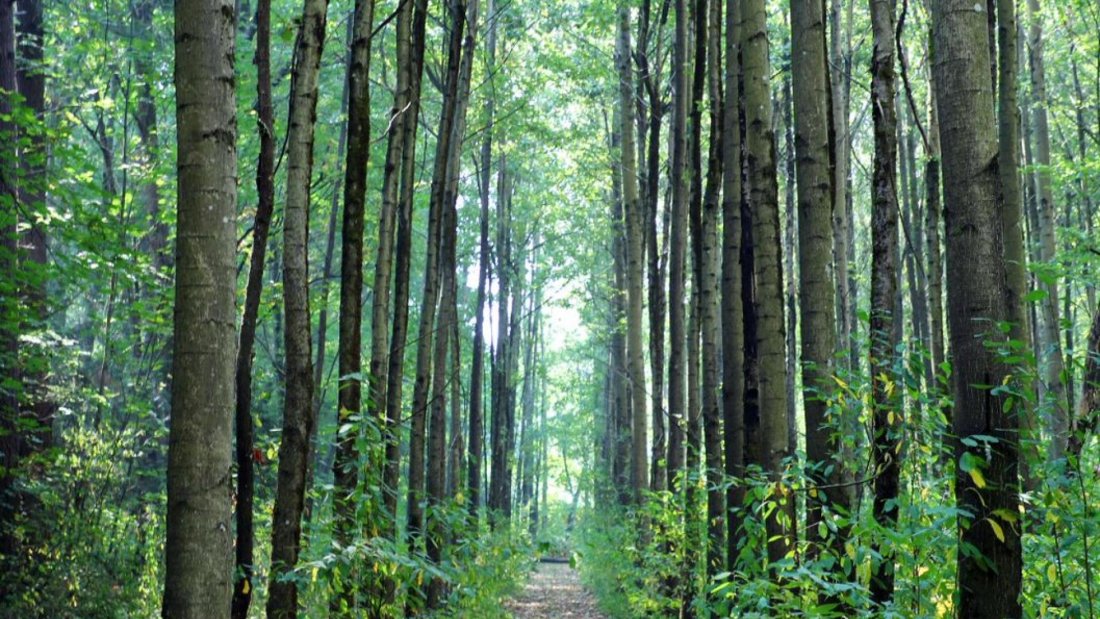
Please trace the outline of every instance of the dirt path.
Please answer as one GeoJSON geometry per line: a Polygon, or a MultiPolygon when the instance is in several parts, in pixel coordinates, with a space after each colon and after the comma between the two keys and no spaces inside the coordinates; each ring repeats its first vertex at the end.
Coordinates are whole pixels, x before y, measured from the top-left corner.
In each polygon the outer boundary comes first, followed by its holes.
{"type": "Polygon", "coordinates": [[[595,598],[582,587],[577,573],[566,564],[544,563],[539,565],[522,592],[513,600],[507,602],[506,607],[516,619],[561,618],[584,619],[606,619],[598,610],[595,598]]]}

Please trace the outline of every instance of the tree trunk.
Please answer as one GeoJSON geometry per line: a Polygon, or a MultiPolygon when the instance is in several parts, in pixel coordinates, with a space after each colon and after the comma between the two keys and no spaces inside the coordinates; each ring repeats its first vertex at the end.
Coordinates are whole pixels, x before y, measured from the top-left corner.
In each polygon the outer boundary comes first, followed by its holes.
{"type": "MultiPolygon", "coordinates": [[[[409,17],[409,47],[406,57],[409,64],[408,93],[402,130],[400,153],[396,164],[400,187],[395,202],[398,225],[394,258],[396,271],[393,295],[393,328],[386,373],[385,468],[383,475],[384,509],[390,534],[396,542],[397,528],[396,519],[398,500],[400,469],[400,429],[403,423],[403,396],[405,349],[407,344],[412,240],[413,195],[415,179],[416,140],[420,110],[427,12],[427,0],[411,1],[411,13],[409,17]]],[[[388,579],[384,583],[386,602],[393,599],[396,584],[388,579]]],[[[411,414],[423,424],[423,405],[418,409],[414,407],[411,414]]],[[[410,453],[416,436],[423,436],[414,429],[410,435],[410,453]]],[[[429,222],[429,233],[438,226],[429,222]]],[[[434,269],[434,258],[425,263],[434,269]]],[[[420,487],[410,479],[410,488],[420,487]]],[[[434,299],[429,307],[434,307],[434,299]]]]}
{"type": "MultiPolygon", "coordinates": [[[[1038,0],[1027,0],[1027,6],[1030,25],[1029,60],[1030,65],[1035,158],[1038,169],[1035,173],[1038,190],[1039,260],[1052,268],[1056,260],[1056,218],[1051,175],[1051,142],[1047,109],[1049,104],[1046,89],[1041,9],[1038,0]]],[[[1050,460],[1056,461],[1064,457],[1068,438],[1070,410],[1063,378],[1065,367],[1060,339],[1059,294],[1057,276],[1052,271],[1039,274],[1040,289],[1047,293],[1040,302],[1042,313],[1039,342],[1041,347],[1039,356],[1043,385],[1043,400],[1050,415],[1051,442],[1049,452],[1050,460]]]]}
{"type": "Polygon", "coordinates": [[[957,507],[970,515],[959,519],[960,543],[972,546],[975,552],[958,553],[959,617],[1021,617],[1021,546],[1018,526],[1017,418],[1004,407],[1004,399],[989,386],[998,384],[1008,370],[999,362],[996,344],[1004,340],[995,326],[1007,316],[1002,222],[997,203],[998,171],[990,164],[997,156],[994,104],[985,40],[985,17],[967,0],[945,0],[934,5],[935,56],[933,65],[940,121],[945,135],[952,136],[943,149],[950,327],[953,367],[955,452],[958,465],[955,481],[957,507]],[[973,435],[993,436],[997,444],[989,445],[973,435]]]}
{"type": "MultiPolygon", "coordinates": [[[[449,182],[448,173],[454,135],[462,44],[465,25],[465,2],[455,0],[448,8],[452,16],[443,96],[444,102],[440,119],[429,202],[429,216],[424,275],[416,354],[416,368],[412,405],[412,428],[410,436],[408,489],[408,530],[414,549],[424,531],[425,453],[425,442],[429,409],[434,417],[436,407],[429,402],[429,394],[434,393],[432,386],[433,340],[438,334],[444,345],[442,352],[436,352],[435,359],[442,361],[443,367],[436,369],[437,382],[445,383],[447,325],[440,323],[436,334],[437,306],[442,308],[444,304],[440,303],[440,258],[445,249],[439,246],[444,243],[443,221],[449,215],[445,215],[444,193],[449,182]]],[[[443,310],[437,311],[442,319],[443,310]]]]}
{"type": "MultiPolygon", "coordinates": [[[[352,542],[356,507],[352,501],[358,482],[359,455],[356,444],[362,425],[352,419],[360,414],[362,403],[361,355],[364,209],[370,141],[370,90],[369,75],[375,0],[356,0],[353,16],[353,27],[346,86],[348,92],[347,149],[344,176],[344,209],[342,223],[338,373],[339,377],[337,443],[333,468],[334,502],[334,537],[343,547],[352,542]]],[[[356,607],[353,586],[339,598],[348,612],[356,607]]],[[[376,304],[379,296],[388,297],[388,292],[376,286],[373,293],[376,304]]],[[[380,242],[378,260],[389,262],[389,255],[383,256],[380,242]]],[[[381,331],[384,342],[386,329],[382,327],[381,331]]]]}
{"type": "MultiPolygon", "coordinates": [[[[1031,340],[1025,300],[1028,290],[1028,277],[1022,190],[1020,182],[1020,116],[1017,92],[1019,54],[1017,36],[1016,6],[1013,0],[997,0],[999,86],[997,90],[998,118],[998,145],[999,201],[1004,240],[1004,257],[1006,276],[1006,318],[1012,327],[1008,336],[1018,344],[1016,350],[1025,351],[1031,340]]],[[[1021,445],[1035,445],[1038,439],[1036,414],[1026,406],[1017,411],[1021,432],[1021,445]]],[[[1036,486],[1030,480],[1028,459],[1026,452],[1020,463],[1022,477],[1030,488],[1036,486]]],[[[1039,462],[1039,454],[1034,454],[1035,461],[1039,462]]]]}
{"type": "Polygon", "coordinates": [[[669,420],[667,470],[669,491],[675,491],[675,480],[684,465],[683,444],[683,428],[686,394],[684,349],[686,342],[684,307],[687,214],[689,194],[685,175],[688,171],[687,150],[688,83],[687,28],[690,21],[685,0],[674,0],[676,25],[673,55],[673,110],[669,141],[672,149],[671,167],[672,198],[670,207],[671,227],[669,243],[670,256],[668,270],[669,359],[668,398],[669,420]]]}
{"type": "Polygon", "coordinates": [[[621,139],[623,215],[625,220],[627,288],[627,378],[630,384],[632,424],[631,484],[634,502],[642,503],[644,490],[649,489],[647,455],[647,398],[643,336],[643,280],[645,265],[645,250],[644,229],[645,207],[641,201],[638,176],[633,74],[630,9],[621,1],[618,6],[618,33],[616,59],[618,67],[621,116],[621,139]]]}
{"type": "MultiPolygon", "coordinates": [[[[722,209],[723,221],[721,315],[723,362],[723,380],[722,401],[725,472],[728,477],[741,478],[744,474],[744,334],[742,296],[742,267],[740,261],[742,230],[741,211],[742,193],[740,80],[740,3],[735,0],[727,0],[724,79],[726,89],[722,107],[723,119],[722,153],[724,158],[722,209]]],[[[733,572],[737,566],[738,544],[744,538],[739,519],[733,516],[744,503],[745,490],[741,484],[732,484],[727,491],[726,570],[733,572]]]]}
{"type": "MultiPolygon", "coordinates": [[[[899,466],[902,413],[896,393],[900,392],[902,382],[892,373],[898,340],[895,329],[897,296],[899,267],[898,258],[897,133],[895,94],[895,6],[893,0],[871,0],[871,7],[874,47],[871,66],[872,81],[871,98],[875,143],[872,197],[871,359],[873,410],[874,509],[875,521],[888,530],[895,529],[898,509],[893,506],[898,494],[899,466]]],[[[871,596],[877,602],[884,605],[892,599],[894,590],[894,559],[887,547],[880,544],[875,549],[883,555],[871,579],[871,596]]]]}
{"type": "MultiPolygon", "coordinates": [[[[783,319],[783,286],[775,147],[769,80],[771,73],[768,50],[765,3],[761,0],[745,0],[742,7],[743,19],[741,32],[746,136],[746,175],[749,202],[752,210],[753,254],[756,297],[754,301],[757,325],[756,340],[759,367],[758,396],[763,468],[773,482],[779,481],[783,471],[783,460],[788,456],[787,399],[785,384],[785,339],[783,319]]],[[[775,499],[781,504],[767,519],[769,563],[775,563],[785,557],[793,541],[793,499],[783,494],[775,499]]]]}
{"type": "Polygon", "coordinates": [[[834,111],[826,44],[824,5],[819,2],[794,2],[791,7],[792,43],[792,81],[794,99],[799,235],[801,361],[807,457],[811,480],[826,488],[807,501],[807,526],[810,536],[829,547],[838,557],[843,551],[847,527],[824,539],[817,535],[817,523],[847,509],[844,493],[839,486],[841,465],[837,458],[838,441],[834,438],[840,430],[830,418],[827,396],[833,389],[831,378],[834,374],[833,359],[836,352],[835,281],[829,265],[833,254],[836,191],[834,169],[834,111]]]}
{"type": "MultiPolygon", "coordinates": [[[[234,68],[235,13],[229,0],[181,0],[175,3],[175,18],[178,163],[178,211],[173,356],[172,421],[169,439],[167,529],[163,615],[167,618],[215,618],[229,615],[232,591],[231,508],[231,446],[234,392],[236,272],[236,110],[234,68]]],[[[0,10],[0,21],[9,19],[0,10]]]]}
{"type": "MultiPolygon", "coordinates": [[[[649,59],[649,45],[652,22],[651,1],[647,0],[643,5],[638,48],[635,57],[637,61],[641,85],[648,99],[648,137],[645,141],[645,183],[642,188],[644,207],[646,247],[650,366],[651,384],[650,392],[653,438],[650,460],[650,489],[656,492],[667,487],[665,460],[667,450],[666,413],[664,406],[665,338],[665,312],[666,298],[663,266],[658,237],[658,215],[660,187],[660,139],[664,114],[660,83],[660,62],[652,66],[649,59]]],[[[661,58],[663,37],[655,37],[656,57],[661,58]]]]}
{"type": "Polygon", "coordinates": [[[328,0],[306,0],[303,10],[301,32],[297,43],[289,119],[287,195],[284,216],[283,290],[286,326],[285,332],[286,384],[282,435],[279,450],[278,478],[272,528],[272,556],[267,613],[269,617],[296,617],[298,610],[297,582],[285,577],[295,568],[298,561],[310,444],[317,423],[313,413],[308,261],[308,230],[314,136],[320,64],[323,48],[328,0]]]}
{"type": "Polygon", "coordinates": [[[256,49],[254,60],[257,70],[257,127],[260,143],[255,180],[258,200],[253,229],[253,242],[236,363],[236,393],[235,410],[237,479],[236,538],[236,577],[232,607],[233,619],[243,619],[247,617],[255,584],[252,580],[254,559],[254,532],[253,519],[255,463],[252,412],[252,372],[258,315],[261,297],[268,239],[274,206],[275,132],[271,85],[270,48],[270,0],[259,0],[256,10],[256,49]]]}

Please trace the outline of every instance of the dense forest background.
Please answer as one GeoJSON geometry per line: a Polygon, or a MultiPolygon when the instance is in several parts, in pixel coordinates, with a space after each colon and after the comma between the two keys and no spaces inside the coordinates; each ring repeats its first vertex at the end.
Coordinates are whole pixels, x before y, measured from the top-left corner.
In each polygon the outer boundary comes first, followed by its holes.
{"type": "Polygon", "coordinates": [[[1100,446],[1100,315],[1097,311],[1100,183],[1100,6],[1087,0],[619,0],[612,2],[509,0],[0,0],[0,617],[496,616],[539,557],[568,558],[610,616],[1094,617],[1100,610],[1100,446]]]}

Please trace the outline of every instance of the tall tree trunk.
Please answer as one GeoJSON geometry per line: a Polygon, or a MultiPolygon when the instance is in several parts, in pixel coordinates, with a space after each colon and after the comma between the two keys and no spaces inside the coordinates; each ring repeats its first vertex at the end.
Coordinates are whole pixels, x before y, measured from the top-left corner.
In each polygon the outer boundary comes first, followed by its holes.
{"type": "Polygon", "coordinates": [[[507,521],[511,513],[511,497],[512,443],[510,442],[506,391],[508,382],[508,354],[509,340],[508,307],[511,296],[512,274],[510,244],[511,220],[512,177],[505,158],[501,158],[499,162],[497,209],[497,236],[496,255],[498,286],[496,305],[497,340],[492,362],[492,397],[490,494],[488,504],[494,526],[507,521]]]}
{"type": "Polygon", "coordinates": [[[493,90],[495,67],[497,20],[494,14],[495,0],[488,0],[487,5],[488,26],[485,57],[490,91],[485,104],[485,130],[481,145],[478,175],[480,212],[479,221],[479,262],[475,322],[473,338],[470,377],[468,487],[470,516],[476,519],[481,503],[482,486],[481,481],[484,430],[483,413],[484,324],[487,296],[487,282],[490,271],[491,250],[489,241],[490,213],[489,209],[492,165],[492,146],[495,97],[493,90]]]}
{"type": "MultiPolygon", "coordinates": [[[[794,100],[799,232],[800,309],[801,359],[807,458],[811,479],[825,490],[807,501],[807,527],[812,537],[821,529],[815,524],[846,510],[846,501],[841,486],[841,463],[837,460],[838,430],[828,411],[827,394],[832,390],[833,360],[836,350],[835,280],[830,265],[833,253],[836,190],[834,168],[834,110],[827,52],[824,7],[822,1],[794,2],[791,7],[792,45],[792,82],[794,100]]],[[[843,552],[846,535],[845,527],[835,534],[814,539],[829,546],[838,556],[843,552]]]]}
{"type": "MultiPolygon", "coordinates": [[[[1027,257],[1025,247],[1025,226],[1022,189],[1020,182],[1020,116],[1017,93],[1019,52],[1017,38],[1016,6],[1014,0],[997,0],[999,86],[997,90],[998,118],[998,148],[999,198],[1002,226],[1006,280],[1006,318],[1011,326],[1009,337],[1025,349],[1031,340],[1025,302],[1028,289],[1027,257]]],[[[1025,406],[1016,411],[1021,431],[1021,445],[1034,445],[1038,437],[1035,413],[1025,406]]],[[[1031,486],[1027,452],[1020,461],[1020,469],[1025,483],[1031,486]]]]}
{"type": "MultiPolygon", "coordinates": [[[[448,179],[443,201],[448,209],[457,209],[462,154],[465,138],[474,56],[476,50],[480,5],[478,0],[467,3],[466,14],[467,27],[463,42],[463,53],[458,76],[457,107],[451,147],[452,153],[448,160],[448,179]]],[[[456,283],[456,290],[449,295],[453,317],[452,324],[453,374],[451,378],[452,404],[451,437],[449,447],[450,462],[447,493],[451,498],[457,495],[462,484],[460,474],[464,459],[464,443],[462,434],[461,393],[460,381],[461,376],[460,332],[456,283]]],[[[454,222],[457,227],[458,218],[456,214],[454,222]]]]}
{"type": "MultiPolygon", "coordinates": [[[[786,354],[785,385],[787,393],[787,416],[788,448],[792,454],[798,450],[796,379],[798,372],[798,296],[797,283],[800,278],[795,266],[800,251],[796,243],[797,230],[800,226],[796,206],[796,156],[793,114],[793,97],[790,77],[792,70],[788,70],[783,78],[782,91],[775,96],[774,113],[777,120],[782,118],[785,168],[784,205],[782,246],[784,282],[786,354]]],[[[790,65],[790,56],[786,63],[790,65]]]]}
{"type": "MultiPolygon", "coordinates": [[[[744,476],[744,334],[742,296],[742,267],[740,261],[742,231],[741,209],[742,193],[740,86],[740,1],[726,0],[726,29],[724,79],[726,88],[722,108],[723,141],[722,148],[724,162],[723,177],[722,213],[723,222],[721,314],[722,320],[723,380],[722,401],[725,472],[728,477],[739,478],[744,476]]],[[[738,547],[743,535],[739,520],[733,516],[744,503],[745,490],[741,484],[732,484],[727,491],[727,528],[726,569],[731,572],[736,569],[738,547]]]]}
{"type": "Polygon", "coordinates": [[[279,450],[278,477],[272,529],[272,556],[267,613],[269,617],[296,617],[298,610],[297,581],[285,577],[296,568],[300,550],[301,526],[306,488],[306,476],[312,438],[316,425],[313,408],[308,261],[308,232],[314,135],[320,64],[323,49],[328,0],[306,0],[303,10],[301,32],[297,42],[289,118],[287,195],[284,216],[283,290],[286,326],[285,332],[286,384],[282,435],[279,450]]]}
{"type": "Polygon", "coordinates": [[[275,130],[271,86],[270,45],[270,0],[259,0],[256,9],[256,47],[254,62],[257,68],[257,126],[260,142],[255,181],[258,199],[253,229],[253,243],[236,362],[236,391],[235,410],[237,481],[235,585],[231,612],[235,619],[247,618],[255,583],[251,581],[254,570],[254,532],[253,519],[255,464],[252,413],[252,372],[258,315],[261,298],[269,232],[274,208],[275,130]]]}
{"type": "MultiPolygon", "coordinates": [[[[831,0],[829,19],[832,31],[831,45],[829,51],[831,65],[837,69],[837,74],[831,82],[833,129],[835,136],[835,163],[832,181],[833,195],[833,253],[835,264],[834,274],[837,292],[837,305],[835,309],[838,327],[837,346],[840,351],[849,350],[849,360],[855,357],[853,336],[855,330],[852,323],[852,292],[849,286],[849,257],[851,231],[848,226],[847,208],[851,153],[851,138],[849,116],[851,69],[851,54],[852,6],[856,0],[848,0],[846,18],[841,17],[846,0],[831,0]]],[[[855,366],[849,362],[849,369],[856,370],[855,366]]]]}
{"type": "MultiPolygon", "coordinates": [[[[871,102],[875,141],[872,200],[871,359],[873,407],[874,517],[878,524],[891,531],[897,523],[897,508],[892,506],[898,495],[899,465],[902,413],[896,395],[900,382],[893,373],[896,344],[895,322],[902,319],[895,314],[899,267],[898,261],[897,130],[895,98],[895,6],[893,0],[871,0],[871,7],[874,48],[871,65],[871,102]]],[[[880,545],[875,548],[883,555],[871,579],[871,597],[880,604],[890,602],[894,591],[894,559],[887,546],[880,545]]]]}
{"type": "Polygon", "coordinates": [[[636,59],[640,76],[640,84],[648,102],[647,128],[648,138],[643,140],[645,147],[645,182],[642,188],[644,206],[647,277],[650,364],[651,384],[650,392],[653,438],[650,460],[650,488],[655,492],[667,487],[665,460],[667,447],[666,412],[664,407],[665,337],[665,313],[666,297],[663,265],[658,236],[658,214],[660,187],[660,139],[664,114],[664,103],[662,99],[660,72],[663,36],[654,36],[657,62],[651,65],[649,52],[652,24],[651,0],[646,0],[643,5],[636,59]]]}
{"type": "Polygon", "coordinates": [[[465,2],[455,0],[448,7],[451,25],[444,88],[444,102],[440,120],[429,203],[428,235],[416,354],[416,369],[412,405],[412,428],[410,438],[408,490],[408,531],[415,545],[424,531],[425,453],[425,442],[429,409],[429,394],[434,392],[432,388],[433,340],[437,335],[443,340],[444,350],[433,355],[444,364],[433,373],[445,384],[447,326],[441,323],[436,333],[436,318],[444,304],[440,303],[440,258],[443,251],[443,222],[445,215],[444,193],[448,183],[449,159],[454,153],[451,146],[455,138],[454,129],[456,117],[459,75],[465,18],[465,2]]]}
{"type": "Polygon", "coordinates": [[[689,95],[688,90],[688,25],[690,21],[685,0],[674,0],[676,24],[673,53],[672,121],[669,140],[672,151],[671,175],[672,195],[670,210],[671,224],[669,243],[670,255],[668,269],[669,359],[668,394],[669,421],[667,471],[669,490],[675,491],[675,479],[684,463],[683,446],[683,427],[686,397],[684,348],[686,344],[684,305],[687,215],[689,194],[687,183],[688,161],[687,123],[689,95]]]}
{"type": "MultiPolygon", "coordinates": [[[[384,508],[391,534],[396,541],[397,526],[396,522],[400,469],[400,428],[402,424],[405,349],[407,344],[412,244],[413,191],[415,182],[416,152],[416,139],[419,120],[426,34],[427,0],[414,0],[412,4],[409,28],[409,48],[406,58],[409,64],[408,89],[401,141],[400,156],[397,164],[400,189],[396,196],[397,235],[396,239],[393,329],[388,358],[386,395],[385,468],[383,478],[384,508]]],[[[423,405],[417,409],[414,404],[412,411],[414,422],[419,418],[422,427],[412,429],[411,437],[422,436],[416,431],[423,428],[423,405]]],[[[387,580],[384,584],[386,602],[393,599],[395,583],[387,580]]],[[[423,307],[434,308],[435,300],[426,298],[423,307]]],[[[439,226],[429,221],[429,237],[439,226]]],[[[428,269],[434,269],[434,256],[425,262],[428,269]]],[[[410,480],[410,488],[421,487],[410,480]]],[[[410,452],[415,439],[410,437],[410,452]]],[[[430,241],[428,246],[434,248],[435,244],[430,241]]],[[[418,355],[418,367],[422,356],[418,355]]]]}
{"type": "Polygon", "coordinates": [[[629,382],[632,417],[631,480],[634,502],[642,503],[644,490],[649,489],[647,455],[647,398],[643,336],[643,279],[645,264],[644,219],[645,206],[641,202],[638,175],[632,53],[630,8],[621,1],[618,6],[618,31],[616,61],[618,66],[620,102],[623,215],[625,221],[627,289],[627,378],[629,382]]]}
{"type": "Polygon", "coordinates": [[[951,345],[954,358],[953,368],[955,453],[958,465],[955,481],[957,507],[967,516],[960,516],[961,543],[971,546],[975,552],[958,553],[959,616],[978,618],[1022,616],[1020,601],[1022,556],[1019,530],[1013,523],[1018,512],[1017,443],[1017,417],[1005,409],[1003,397],[991,389],[1006,373],[994,344],[1004,340],[995,327],[1007,316],[1002,222],[997,206],[998,176],[991,164],[998,152],[994,114],[994,98],[988,74],[989,60],[984,42],[985,18],[968,0],[944,0],[934,5],[935,56],[933,64],[939,116],[945,134],[953,138],[944,143],[943,156],[951,345]],[[973,435],[993,436],[997,444],[990,446],[973,435]]]}
{"type": "Polygon", "coordinates": [[[702,340],[702,392],[707,499],[707,519],[706,572],[708,579],[722,569],[725,540],[725,497],[722,490],[723,476],[723,452],[720,397],[721,381],[719,290],[719,276],[722,249],[719,238],[720,195],[723,183],[722,68],[720,51],[722,7],[720,0],[710,0],[705,18],[707,27],[707,80],[709,92],[709,120],[710,134],[707,173],[702,216],[702,273],[700,293],[700,324],[702,340]]]}
{"type": "MultiPolygon", "coordinates": [[[[338,376],[338,415],[336,452],[333,465],[334,539],[345,547],[353,540],[356,507],[352,501],[358,482],[359,453],[356,444],[362,426],[352,419],[360,414],[362,403],[361,355],[364,209],[370,144],[370,90],[369,75],[375,0],[357,0],[354,7],[351,45],[346,84],[348,94],[347,147],[344,177],[344,209],[342,217],[338,376]]],[[[356,607],[355,588],[351,586],[333,601],[333,611],[350,612],[356,607]]],[[[389,295],[376,287],[373,298],[389,295]]],[[[379,255],[379,260],[390,258],[379,255]]]]}
{"type": "MultiPolygon", "coordinates": [[[[234,70],[235,13],[229,0],[179,0],[175,5],[176,106],[178,151],[178,211],[173,354],[172,421],[169,440],[167,484],[167,529],[163,615],[167,618],[212,618],[228,616],[233,588],[231,537],[231,450],[236,304],[236,108],[234,70]]],[[[0,20],[8,21],[0,9],[0,20]]]]}
{"type": "MultiPolygon", "coordinates": [[[[1052,268],[1056,259],[1056,218],[1051,175],[1051,148],[1044,60],[1044,44],[1039,0],[1027,0],[1027,7],[1030,24],[1029,59],[1030,65],[1035,158],[1039,170],[1035,173],[1038,192],[1039,260],[1052,268]]],[[[1060,339],[1059,294],[1057,276],[1049,272],[1039,276],[1040,288],[1047,293],[1040,302],[1042,313],[1039,342],[1041,347],[1039,356],[1042,372],[1044,409],[1049,411],[1051,440],[1049,455],[1054,462],[1064,457],[1069,431],[1069,403],[1064,381],[1065,364],[1060,339]]]]}
{"type": "MultiPolygon", "coordinates": [[[[749,203],[752,209],[753,257],[756,297],[754,301],[757,325],[756,340],[759,367],[758,396],[763,468],[773,482],[778,482],[782,474],[782,460],[788,456],[787,410],[785,380],[785,340],[783,318],[783,286],[775,147],[769,80],[771,75],[765,4],[762,0],[745,0],[742,7],[743,19],[741,32],[746,136],[746,177],[749,203]]],[[[780,506],[766,519],[769,563],[779,562],[786,555],[793,541],[793,499],[788,496],[779,496],[780,506]]]]}

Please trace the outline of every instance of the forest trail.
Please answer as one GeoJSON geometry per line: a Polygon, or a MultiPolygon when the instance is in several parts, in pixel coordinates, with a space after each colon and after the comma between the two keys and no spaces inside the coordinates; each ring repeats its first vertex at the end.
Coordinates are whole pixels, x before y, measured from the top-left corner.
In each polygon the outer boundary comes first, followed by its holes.
{"type": "Polygon", "coordinates": [[[604,619],[605,615],[599,612],[595,597],[583,588],[578,575],[567,563],[541,563],[532,575],[524,589],[515,599],[506,602],[506,607],[516,619],[562,618],[585,619],[604,619]]]}

